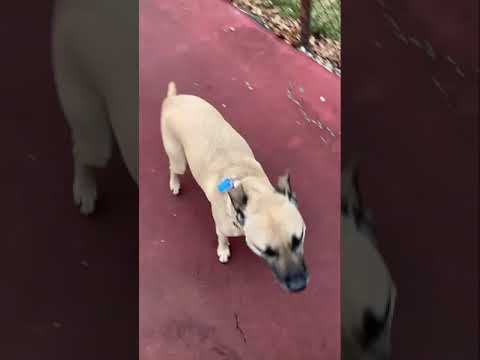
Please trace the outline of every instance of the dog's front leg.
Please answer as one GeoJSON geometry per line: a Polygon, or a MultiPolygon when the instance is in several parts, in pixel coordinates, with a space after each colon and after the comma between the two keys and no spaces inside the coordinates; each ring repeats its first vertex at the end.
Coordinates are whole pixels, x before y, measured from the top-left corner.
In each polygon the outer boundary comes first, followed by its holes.
{"type": "Polygon", "coordinates": [[[221,263],[227,263],[229,259],[231,254],[230,251],[228,237],[225,236],[217,226],[216,229],[217,236],[218,240],[217,253],[218,258],[221,263]]]}

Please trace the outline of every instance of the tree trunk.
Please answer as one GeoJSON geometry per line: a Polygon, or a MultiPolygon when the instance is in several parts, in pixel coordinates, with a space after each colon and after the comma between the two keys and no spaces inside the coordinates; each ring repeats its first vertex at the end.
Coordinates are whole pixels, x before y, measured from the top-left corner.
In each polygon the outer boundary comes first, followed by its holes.
{"type": "Polygon", "coordinates": [[[304,46],[305,48],[309,48],[309,41],[311,33],[310,27],[311,11],[311,0],[301,0],[300,11],[300,23],[301,27],[300,40],[300,46],[304,46]]]}

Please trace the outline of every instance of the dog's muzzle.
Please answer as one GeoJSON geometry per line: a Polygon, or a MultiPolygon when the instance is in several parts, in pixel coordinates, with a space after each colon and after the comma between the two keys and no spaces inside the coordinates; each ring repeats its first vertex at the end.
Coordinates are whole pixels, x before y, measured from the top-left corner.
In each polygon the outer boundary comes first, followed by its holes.
{"type": "Polygon", "coordinates": [[[307,286],[309,279],[309,275],[305,265],[303,264],[301,265],[297,265],[289,269],[286,273],[282,274],[275,270],[274,268],[274,272],[277,278],[280,282],[284,288],[290,292],[295,293],[303,291],[307,286]]]}
{"type": "Polygon", "coordinates": [[[300,273],[290,274],[285,279],[285,284],[287,288],[290,292],[298,292],[302,291],[306,288],[308,281],[308,274],[305,272],[298,272],[300,273]]]}

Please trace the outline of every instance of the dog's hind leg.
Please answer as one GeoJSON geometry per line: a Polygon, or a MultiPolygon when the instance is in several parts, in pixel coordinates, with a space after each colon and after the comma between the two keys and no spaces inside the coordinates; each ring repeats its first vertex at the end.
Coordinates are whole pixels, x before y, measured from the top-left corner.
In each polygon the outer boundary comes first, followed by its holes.
{"type": "Polygon", "coordinates": [[[95,167],[105,167],[111,157],[113,138],[103,100],[95,91],[86,84],[81,75],[70,61],[66,58],[57,54],[55,68],[57,91],[67,122],[70,126],[73,143],[74,176],[73,187],[74,203],[80,208],[80,212],[85,215],[91,214],[95,209],[97,197],[97,186],[95,174],[95,167]]]}
{"type": "Polygon", "coordinates": [[[184,151],[182,146],[171,134],[167,134],[167,130],[164,128],[162,131],[162,135],[164,147],[169,160],[169,165],[170,175],[169,186],[171,191],[174,195],[178,195],[181,189],[181,185],[179,176],[184,174],[186,170],[187,162],[184,151]]]}

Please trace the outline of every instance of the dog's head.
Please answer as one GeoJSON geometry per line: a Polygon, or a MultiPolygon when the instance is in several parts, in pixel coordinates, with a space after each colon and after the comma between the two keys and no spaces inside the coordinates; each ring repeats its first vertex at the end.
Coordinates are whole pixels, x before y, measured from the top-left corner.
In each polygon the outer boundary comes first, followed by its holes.
{"type": "Polygon", "coordinates": [[[342,354],[342,360],[387,360],[390,355],[390,336],[396,298],[396,289],[391,279],[389,271],[376,247],[375,233],[371,213],[365,208],[359,187],[358,171],[357,164],[353,162],[342,171],[341,224],[342,247],[341,270],[342,354]]]}
{"type": "Polygon", "coordinates": [[[299,292],[305,289],[309,280],[308,271],[304,259],[304,243],[306,228],[302,217],[298,209],[295,195],[291,187],[289,174],[279,177],[277,188],[273,191],[246,192],[245,187],[241,184],[230,191],[229,195],[239,223],[243,226],[247,245],[255,254],[264,259],[282,286],[290,292],[299,292]]]}

